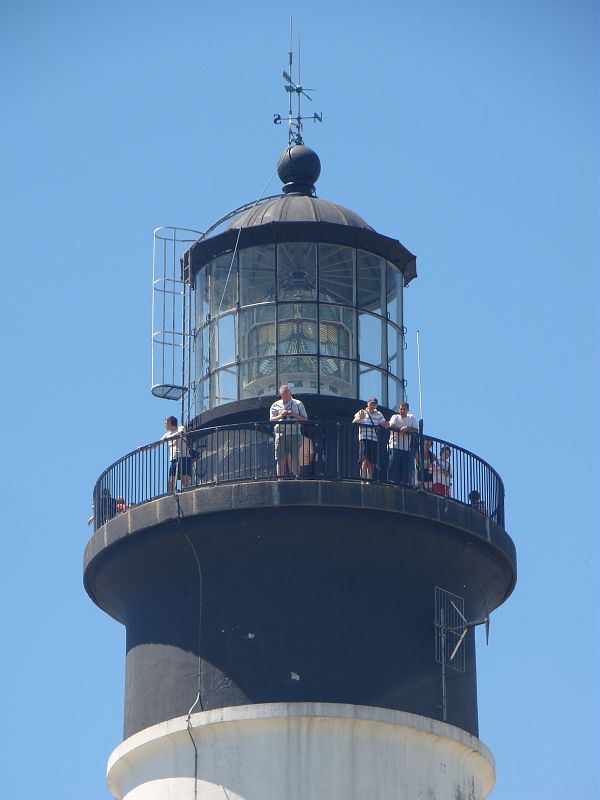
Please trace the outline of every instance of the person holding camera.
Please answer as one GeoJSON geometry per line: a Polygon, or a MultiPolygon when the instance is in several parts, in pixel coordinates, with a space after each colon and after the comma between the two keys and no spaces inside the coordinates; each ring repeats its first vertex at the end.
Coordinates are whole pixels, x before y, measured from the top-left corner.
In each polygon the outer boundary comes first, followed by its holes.
{"type": "Polygon", "coordinates": [[[373,480],[374,466],[379,464],[379,443],[378,430],[379,426],[388,428],[389,424],[381,412],[377,410],[378,399],[372,396],[368,401],[366,408],[356,412],[352,422],[359,425],[359,461],[361,482],[365,483],[373,480]]]}
{"type": "Polygon", "coordinates": [[[276,423],[274,428],[275,436],[275,456],[277,464],[277,478],[285,477],[287,469],[292,476],[298,477],[298,456],[302,439],[301,423],[306,422],[308,418],[305,408],[302,402],[293,398],[289,385],[282,385],[279,390],[280,400],[273,403],[270,409],[270,421],[276,423]]]}

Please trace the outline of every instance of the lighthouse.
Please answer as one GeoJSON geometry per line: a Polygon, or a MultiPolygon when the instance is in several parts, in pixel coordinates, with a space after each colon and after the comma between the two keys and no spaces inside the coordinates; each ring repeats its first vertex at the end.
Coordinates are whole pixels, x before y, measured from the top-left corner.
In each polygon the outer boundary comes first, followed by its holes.
{"type": "Polygon", "coordinates": [[[84,585],[93,602],[127,629],[123,738],[108,760],[108,787],[117,800],[234,800],[344,800],[421,798],[479,800],[490,795],[496,777],[493,756],[479,737],[474,630],[512,593],[516,579],[515,547],[505,528],[503,480],[487,462],[436,430],[405,434],[407,471],[400,483],[389,469],[394,429],[373,425],[372,477],[362,480],[360,427],[351,420],[373,397],[388,422],[405,399],[403,294],[416,275],[416,257],[396,238],[380,233],[351,209],[316,196],[321,160],[302,140],[299,127],[278,160],[281,193],[237,209],[204,234],[157,234],[171,254],[154,280],[162,305],[175,302],[183,322],[167,329],[165,312],[153,343],[164,350],[153,379],[153,393],[180,402],[183,432],[125,455],[101,474],[94,489],[95,525],[84,555],[84,585]],[[283,386],[305,409],[307,418],[290,430],[272,423],[270,410],[283,386]],[[298,468],[280,472],[276,456],[282,440],[297,456],[298,468]],[[180,366],[164,356],[165,349],[181,348],[180,366]],[[441,492],[433,474],[443,466],[445,478],[441,492]]]}

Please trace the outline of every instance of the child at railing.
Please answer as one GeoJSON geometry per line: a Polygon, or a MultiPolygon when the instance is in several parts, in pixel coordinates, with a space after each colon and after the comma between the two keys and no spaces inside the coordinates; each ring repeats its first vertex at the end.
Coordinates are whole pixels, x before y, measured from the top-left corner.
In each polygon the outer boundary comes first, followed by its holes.
{"type": "Polygon", "coordinates": [[[432,491],[445,497],[450,497],[451,477],[450,448],[444,445],[440,451],[439,459],[436,459],[432,467],[432,479],[433,477],[432,491]]]}
{"type": "Polygon", "coordinates": [[[470,506],[481,513],[486,514],[487,512],[485,502],[481,498],[480,491],[473,489],[475,490],[471,490],[468,496],[470,506]]]}
{"type": "Polygon", "coordinates": [[[420,463],[419,465],[420,479],[423,490],[431,491],[433,487],[433,469],[434,465],[437,461],[435,454],[432,447],[433,442],[429,439],[424,439],[418,455],[420,463]]]}

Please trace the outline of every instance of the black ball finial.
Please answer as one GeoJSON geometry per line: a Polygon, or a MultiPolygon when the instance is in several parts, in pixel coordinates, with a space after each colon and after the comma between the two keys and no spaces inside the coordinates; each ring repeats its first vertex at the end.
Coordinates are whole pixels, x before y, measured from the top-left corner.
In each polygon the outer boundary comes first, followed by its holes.
{"type": "Polygon", "coordinates": [[[293,193],[311,195],[315,193],[315,183],[320,175],[321,167],[320,159],[314,150],[304,145],[293,145],[285,149],[279,158],[277,168],[279,177],[284,185],[282,191],[286,194],[293,193]]]}

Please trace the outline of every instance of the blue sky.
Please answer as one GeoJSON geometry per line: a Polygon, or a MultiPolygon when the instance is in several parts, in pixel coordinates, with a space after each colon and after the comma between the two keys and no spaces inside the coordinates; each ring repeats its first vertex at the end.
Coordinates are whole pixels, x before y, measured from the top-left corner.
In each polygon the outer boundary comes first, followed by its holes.
{"type": "Polygon", "coordinates": [[[8,423],[2,467],[4,656],[1,662],[6,795],[108,799],[104,773],[107,756],[121,740],[124,651],[124,631],[89,602],[80,580],[92,486],[102,470],[121,455],[161,434],[163,417],[176,407],[150,396],[151,231],[160,224],[202,228],[262,191],[286,142],[284,127],[272,125],[272,114],[287,110],[280,72],[286,67],[290,12],[302,34],[303,82],[316,89],[314,109],[324,113],[324,124],[306,126],[305,139],[322,157],[318,195],[352,208],[383,234],[398,238],[417,255],[419,276],[405,294],[408,396],[417,403],[415,329],[421,329],[425,429],[475,452],[494,466],[506,482],[507,528],[517,546],[520,573],[515,595],[493,616],[489,648],[481,642],[478,654],[480,733],[498,760],[494,800],[596,796],[598,785],[598,441],[597,412],[598,10],[591,0],[489,0],[303,3],[300,9],[281,3],[209,5],[199,2],[5,2],[0,12],[1,158],[3,414],[8,423]]]}

